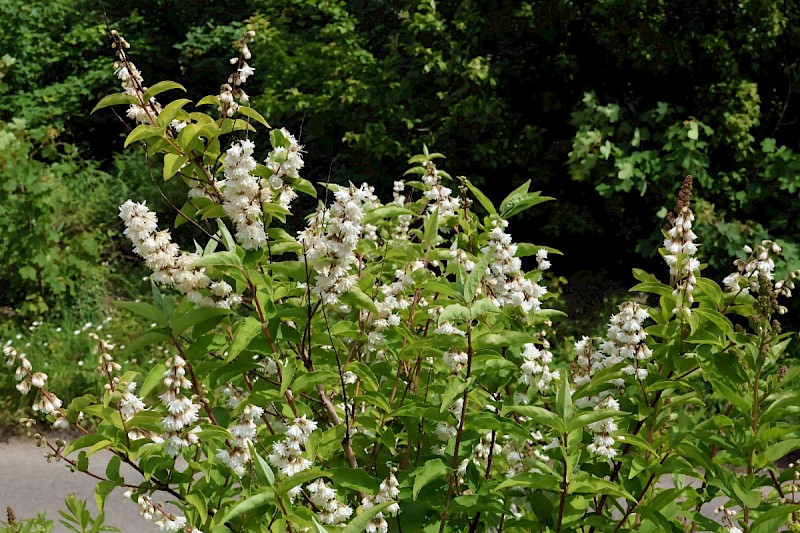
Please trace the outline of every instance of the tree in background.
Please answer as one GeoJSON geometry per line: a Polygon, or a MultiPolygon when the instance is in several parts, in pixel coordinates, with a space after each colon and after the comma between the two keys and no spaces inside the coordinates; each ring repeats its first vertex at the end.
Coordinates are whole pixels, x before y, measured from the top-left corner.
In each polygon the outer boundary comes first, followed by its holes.
{"type": "MultiPolygon", "coordinates": [[[[265,110],[270,121],[295,130],[308,151],[307,174],[312,181],[370,180],[386,189],[404,170],[398,162],[425,144],[447,154],[455,175],[468,171],[482,179],[491,198],[499,199],[527,179],[560,202],[536,212],[527,227],[559,239],[565,252],[561,270],[571,278],[580,275],[588,257],[614,280],[629,278],[619,267],[634,255],[655,256],[664,215],[674,195],[676,174],[696,176],[698,217],[709,222],[699,237],[721,251],[708,262],[719,272],[725,254],[737,252],[745,241],[773,237],[781,243],[790,266],[798,262],[796,211],[798,110],[793,99],[797,77],[796,3],[770,1],[716,2],[699,7],[691,2],[542,2],[412,1],[400,2],[255,0],[238,11],[221,2],[146,1],[110,8],[108,15],[134,40],[137,55],[156,57],[145,77],[156,80],[182,67],[192,98],[217,91],[210,80],[223,79],[225,53],[245,23],[257,30],[253,64],[259,76],[251,91],[255,105],[265,110]]],[[[107,65],[97,58],[104,25],[99,2],[31,2],[17,15],[7,2],[0,47],[17,63],[8,69],[4,101],[5,115],[61,124],[69,140],[82,131],[81,147],[87,158],[109,159],[105,141],[113,126],[111,113],[85,119],[70,110],[86,107],[108,88],[107,65]]]]}

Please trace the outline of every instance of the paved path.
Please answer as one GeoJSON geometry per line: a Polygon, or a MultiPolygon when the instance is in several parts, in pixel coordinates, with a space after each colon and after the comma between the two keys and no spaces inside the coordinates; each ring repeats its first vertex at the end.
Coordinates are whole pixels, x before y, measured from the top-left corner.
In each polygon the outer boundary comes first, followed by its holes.
{"type": "MultiPolygon", "coordinates": [[[[33,517],[42,512],[46,512],[48,518],[54,522],[53,533],[69,533],[68,529],[59,523],[58,509],[65,509],[64,499],[69,492],[75,493],[79,498],[87,500],[87,507],[94,517],[98,514],[93,492],[97,481],[81,472],[70,472],[63,462],[47,462],[41,449],[36,447],[33,439],[12,436],[8,441],[0,442],[0,508],[4,521],[6,505],[12,507],[19,518],[33,517]]],[[[124,497],[122,489],[118,488],[108,496],[106,503],[106,524],[118,527],[125,533],[149,533],[157,531],[157,527],[139,516],[137,505],[124,497]]],[[[89,470],[103,474],[111,453],[99,452],[91,457],[89,470]]],[[[127,478],[136,474],[131,470],[126,471],[124,467],[119,470],[127,478]]]]}
{"type": "MultiPolygon", "coordinates": [[[[46,462],[42,450],[36,447],[33,438],[13,437],[6,441],[0,441],[0,510],[3,516],[6,506],[11,506],[19,518],[33,517],[40,512],[45,512],[54,523],[53,533],[70,533],[59,521],[58,509],[65,509],[64,498],[70,492],[87,501],[87,507],[94,517],[97,513],[94,497],[95,479],[78,472],[73,473],[61,462],[46,462]]],[[[123,496],[123,490],[118,488],[108,496],[106,503],[106,523],[121,529],[123,533],[150,533],[158,530],[155,525],[142,519],[135,504],[123,496]]],[[[107,452],[99,452],[90,458],[90,471],[103,474],[111,454],[107,452]]],[[[702,512],[707,517],[718,520],[712,510],[725,500],[720,498],[703,505],[702,512]]],[[[123,464],[119,472],[128,480],[135,482],[140,479],[139,474],[123,464]]],[[[660,481],[659,486],[671,486],[670,480],[660,481]]]]}

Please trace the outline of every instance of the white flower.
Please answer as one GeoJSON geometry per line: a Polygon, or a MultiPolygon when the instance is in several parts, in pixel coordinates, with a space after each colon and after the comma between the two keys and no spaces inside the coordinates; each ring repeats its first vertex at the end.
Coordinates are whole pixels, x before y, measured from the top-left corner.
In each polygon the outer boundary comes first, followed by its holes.
{"type": "Polygon", "coordinates": [[[492,256],[492,261],[486,271],[485,282],[493,296],[489,298],[499,307],[506,306],[516,307],[526,314],[541,307],[540,299],[547,293],[547,289],[526,278],[521,269],[521,260],[516,256],[517,246],[512,243],[511,236],[504,232],[509,223],[505,220],[496,219],[491,222],[492,228],[489,233],[489,242],[481,251],[492,256]]]}
{"type": "Polygon", "coordinates": [[[354,251],[360,239],[363,226],[364,209],[376,204],[377,200],[372,193],[372,189],[365,184],[358,188],[352,185],[334,193],[334,202],[329,209],[318,210],[306,229],[299,233],[298,240],[304,247],[304,254],[300,257],[307,262],[309,267],[317,272],[316,282],[311,291],[312,295],[327,303],[337,303],[340,295],[349,292],[356,284],[357,279],[353,271],[357,261],[354,251]]]}
{"type": "Polygon", "coordinates": [[[255,146],[252,141],[246,139],[237,141],[227,150],[224,165],[224,170],[226,182],[223,192],[224,201],[223,206],[227,215],[234,223],[236,227],[236,238],[244,249],[258,249],[266,246],[267,237],[262,220],[263,214],[261,206],[261,187],[260,180],[251,173],[256,167],[256,161],[252,156],[255,146]]]}

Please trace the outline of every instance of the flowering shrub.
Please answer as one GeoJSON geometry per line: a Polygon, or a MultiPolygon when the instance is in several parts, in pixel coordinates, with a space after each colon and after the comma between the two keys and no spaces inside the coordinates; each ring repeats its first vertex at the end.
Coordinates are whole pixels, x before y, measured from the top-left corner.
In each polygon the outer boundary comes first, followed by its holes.
{"type": "Polygon", "coordinates": [[[800,446],[793,419],[799,393],[790,386],[798,372],[779,363],[790,340],[775,317],[787,311],[778,298],[791,296],[792,280],[774,280],[774,258],[780,247],[769,241],[750,249],[722,285],[703,277],[693,226],[690,177],[684,181],[662,248],[669,282],[637,269],[634,291],[654,296],[625,302],[611,319],[604,339],[582,338],[575,346],[572,365],[560,363],[549,347],[548,331],[557,312],[547,309],[548,293],[541,280],[556,250],[512,240],[508,219],[548,199],[524,184],[496,206],[466,178],[453,179],[434,163],[443,156],[427,151],[410,159],[412,180],[396,182],[392,201],[383,204],[368,184],[325,185],[318,205],[297,236],[280,227],[290,219],[302,225],[294,203],[299,192],[315,198],[319,190],[301,177],[304,150],[287,130],[273,129],[249,103],[243,84],[254,72],[248,65],[250,31],[243,37],[233,73],[218,95],[203,98],[196,106],[212,105],[210,114],[187,110],[188,98],[163,104],[155,98],[180,84],[164,81],[147,88],[127,54],[128,42],[112,31],[123,92],[105,97],[96,108],[127,104],[129,118],[137,122],[125,144],[143,143],[148,155],[163,154],[163,179],[181,179],[187,186],[187,202],[180,208],[176,224],[193,224],[204,237],[189,251],[181,249],[148,206],[128,200],[119,208],[126,235],[153,273],[153,303],[123,302],[121,306],[155,324],[138,342],[168,346],[168,357],[142,376],[115,363],[113,345],[97,337],[98,370],[107,380],[103,391],[64,402],[48,389],[48,378],[11,345],[4,350],[21,392],[35,395],[34,406],[51,424],[86,432],[70,443],[39,438],[54,457],[98,478],[98,504],[119,487],[161,531],[568,531],[774,531],[787,525],[798,529],[795,472],[775,463],[800,446]],[[102,448],[115,454],[105,474],[92,470],[88,457],[102,448]],[[119,474],[123,461],[145,477],[138,483],[119,474]]]}

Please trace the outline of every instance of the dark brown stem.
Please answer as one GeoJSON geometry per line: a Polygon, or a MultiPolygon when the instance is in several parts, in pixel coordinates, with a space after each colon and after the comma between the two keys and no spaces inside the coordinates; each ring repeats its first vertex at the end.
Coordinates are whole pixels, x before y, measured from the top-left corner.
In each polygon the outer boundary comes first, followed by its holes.
{"type": "MultiPolygon", "coordinates": [[[[443,533],[445,528],[446,520],[453,491],[457,481],[457,475],[456,470],[459,463],[459,449],[464,429],[468,400],[469,386],[464,391],[462,398],[462,403],[459,424],[456,435],[456,440],[454,446],[453,458],[451,467],[454,472],[449,475],[449,481],[447,494],[440,524],[439,533],[443,533]]],[[[468,381],[471,375],[471,367],[473,356],[472,337],[471,324],[468,324],[467,331],[467,341],[468,345],[467,350],[467,363],[466,380],[468,381]]]]}
{"type": "MultiPolygon", "coordinates": [[[[641,503],[644,497],[655,479],[655,473],[651,473],[649,478],[639,495],[635,503],[628,506],[622,518],[614,530],[616,532],[621,528],[627,518],[641,503]]],[[[663,464],[669,456],[671,452],[667,452],[662,459],[659,464],[663,464]]]]}

